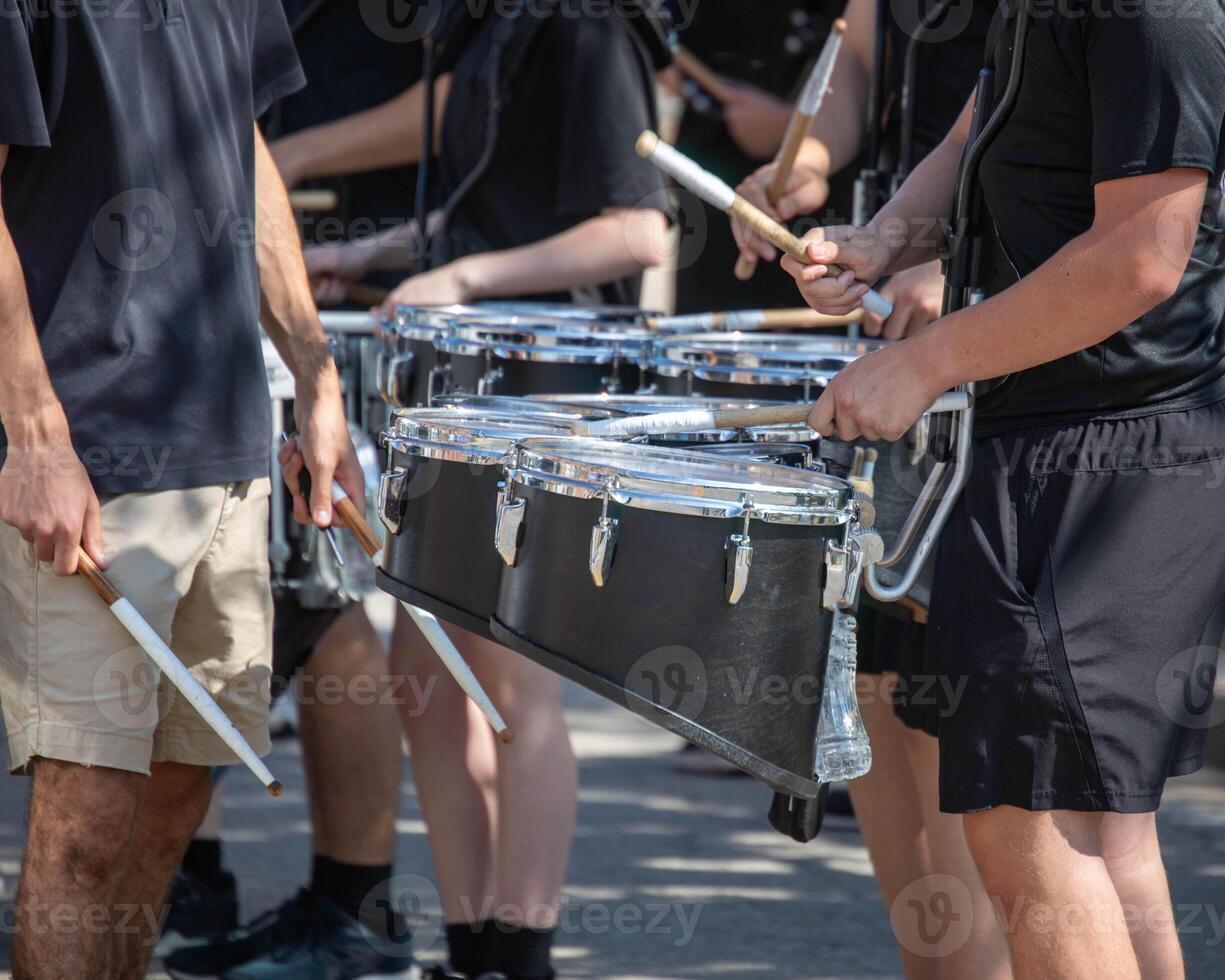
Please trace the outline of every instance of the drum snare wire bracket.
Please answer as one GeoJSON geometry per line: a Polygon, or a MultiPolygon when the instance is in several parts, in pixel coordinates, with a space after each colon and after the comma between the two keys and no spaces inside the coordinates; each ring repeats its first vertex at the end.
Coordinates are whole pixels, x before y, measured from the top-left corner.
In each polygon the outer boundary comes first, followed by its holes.
{"type": "Polygon", "coordinates": [[[282,787],[246,740],[198,681],[153,628],[102,572],[85,551],[78,548],[78,574],[90,584],[124,628],[144,650],[161,672],[198,712],[201,717],[263,784],[272,796],[281,796],[282,787]]]}
{"type": "MultiPolygon", "coordinates": [[[[806,265],[814,264],[804,243],[783,226],[733,190],[726,182],[709,172],[665,142],[653,131],[648,130],[639,135],[635,151],[710,205],[734,217],[777,248],[806,265]]],[[[874,289],[870,289],[862,299],[864,309],[884,319],[892,314],[892,304],[874,289]]],[[[837,277],[843,270],[836,265],[827,264],[827,276],[837,277]]]]}
{"type": "MultiPolygon", "coordinates": [[[[513,734],[468,665],[435,616],[406,602],[400,601],[403,607],[455,680],[483,714],[504,744],[513,742],[513,734]]],[[[369,555],[376,565],[380,565],[382,554],[378,539],[360,511],[338,481],[332,481],[333,505],[337,513],[357,538],[364,551],[369,555]]]]}

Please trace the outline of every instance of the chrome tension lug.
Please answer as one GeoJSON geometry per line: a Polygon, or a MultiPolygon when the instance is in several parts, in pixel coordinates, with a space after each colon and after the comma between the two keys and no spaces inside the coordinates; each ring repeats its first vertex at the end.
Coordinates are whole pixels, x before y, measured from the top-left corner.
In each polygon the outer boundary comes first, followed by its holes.
{"type": "Polygon", "coordinates": [[[508,480],[502,487],[498,502],[495,529],[495,548],[508,567],[515,567],[523,535],[523,525],[526,514],[526,499],[514,498],[510,482],[508,480]]]}
{"type": "Polygon", "coordinates": [[[393,534],[399,534],[405,503],[403,497],[408,475],[407,467],[396,466],[381,474],[378,487],[377,506],[380,519],[386,528],[393,534]]]}
{"type": "Polygon", "coordinates": [[[725,598],[728,605],[736,605],[744,595],[748,584],[753,554],[753,546],[750,536],[746,534],[731,534],[725,542],[726,559],[725,598]]]}
{"type": "Polygon", "coordinates": [[[593,527],[590,544],[588,565],[594,585],[598,588],[603,588],[607,583],[614,558],[619,530],[619,520],[602,515],[593,527]]]}

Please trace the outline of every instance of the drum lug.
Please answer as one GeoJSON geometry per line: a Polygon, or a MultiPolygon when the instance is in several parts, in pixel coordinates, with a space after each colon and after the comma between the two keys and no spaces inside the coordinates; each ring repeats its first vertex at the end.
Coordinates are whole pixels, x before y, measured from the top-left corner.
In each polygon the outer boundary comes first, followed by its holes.
{"type": "Polygon", "coordinates": [[[487,370],[483,376],[478,380],[477,387],[477,395],[490,395],[494,393],[494,389],[498,381],[502,379],[504,375],[502,368],[498,367],[487,370]]]}
{"type": "Polygon", "coordinates": [[[443,364],[437,364],[430,370],[427,383],[427,407],[433,404],[434,399],[448,393],[451,387],[450,378],[450,362],[443,364]]]}
{"type": "Polygon", "coordinates": [[[522,540],[523,524],[526,514],[526,499],[515,499],[509,481],[503,485],[497,506],[497,512],[495,528],[495,547],[507,566],[514,567],[516,563],[520,544],[522,540]]]}
{"type": "Polygon", "coordinates": [[[727,604],[734,605],[738,603],[747,589],[753,554],[753,548],[750,536],[746,534],[731,534],[725,543],[726,558],[725,597],[727,604]]]}
{"type": "Polygon", "coordinates": [[[398,534],[403,516],[403,495],[408,473],[407,468],[397,466],[383,473],[380,477],[377,500],[379,516],[382,522],[392,534],[398,534]]]}
{"type": "Polygon", "coordinates": [[[874,527],[858,525],[851,530],[845,543],[829,541],[826,552],[826,582],[823,597],[823,607],[831,611],[852,608],[857,604],[862,574],[866,568],[880,561],[884,553],[883,541],[874,527]]]}
{"type": "Polygon", "coordinates": [[[615,552],[619,530],[619,520],[602,515],[593,527],[589,552],[589,568],[593,582],[597,588],[603,588],[608,580],[615,552]]]}

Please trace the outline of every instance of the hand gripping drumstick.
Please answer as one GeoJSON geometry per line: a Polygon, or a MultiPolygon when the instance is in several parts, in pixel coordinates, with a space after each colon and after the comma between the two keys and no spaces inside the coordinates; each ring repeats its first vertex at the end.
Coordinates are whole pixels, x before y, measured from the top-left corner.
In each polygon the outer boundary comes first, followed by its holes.
{"type": "Polygon", "coordinates": [[[152,627],[104,575],[83,548],[78,548],[78,572],[94,589],[127,631],[145,651],[162,673],[196,710],[202,718],[265,786],[272,796],[281,796],[283,788],[238,730],[195,678],[152,627]]]}
{"type": "MultiPolygon", "coordinates": [[[[801,263],[808,265],[814,264],[803,242],[780,224],[738,194],[722,180],[702,168],[661,139],[654,131],[647,130],[640,135],[636,144],[636,151],[706,202],[740,220],[758,234],[801,263]]],[[[862,299],[864,309],[886,319],[892,312],[892,304],[871,288],[862,299]]],[[[841,274],[842,268],[826,263],[829,277],[841,274]]]]}
{"type": "MultiPolygon", "coordinates": [[[[669,412],[586,423],[581,429],[581,434],[591,438],[673,434],[705,431],[713,429],[737,429],[804,422],[814,407],[809,402],[747,409],[697,410],[669,412]]],[[[965,411],[970,405],[970,397],[965,391],[951,391],[940,396],[928,411],[933,413],[965,411]]]]}
{"type": "MultiPolygon", "coordinates": [[[[813,120],[818,113],[826,94],[847,25],[844,19],[838,18],[834,23],[823,49],[808,78],[790,120],[783,143],[775,159],[776,169],[775,175],[767,190],[767,200],[775,207],[784,195],[799,152],[813,120]]],[[[737,262],[733,273],[744,282],[753,276],[757,263],[756,258],[742,255],[737,262]]]]}
{"type": "MultiPolygon", "coordinates": [[[[453,677],[486,718],[504,744],[513,742],[513,735],[475,676],[435,616],[401,600],[401,604],[453,677]]],[[[377,538],[362,514],[339,482],[333,481],[333,506],[344,522],[354,533],[363,549],[378,566],[380,562],[380,550],[377,538]]]]}
{"type": "Polygon", "coordinates": [[[843,327],[862,322],[863,310],[857,310],[848,315],[838,316],[823,314],[806,307],[791,309],[751,310],[730,311],[647,318],[647,328],[658,331],[699,333],[710,331],[748,331],[779,328],[812,328],[843,327]]]}

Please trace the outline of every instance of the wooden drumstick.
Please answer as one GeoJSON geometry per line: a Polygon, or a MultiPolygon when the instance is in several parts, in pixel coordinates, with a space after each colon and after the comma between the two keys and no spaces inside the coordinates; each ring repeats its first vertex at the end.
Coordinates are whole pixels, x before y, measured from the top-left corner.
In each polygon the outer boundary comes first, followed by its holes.
{"type": "Polygon", "coordinates": [[[863,310],[857,310],[847,315],[835,316],[820,313],[807,307],[790,309],[746,310],[647,318],[647,328],[673,333],[688,332],[698,333],[713,331],[749,331],[779,328],[820,328],[843,327],[859,323],[863,320],[863,310]]]}
{"type": "MultiPolygon", "coordinates": [[[[722,429],[736,429],[800,423],[806,421],[813,408],[812,403],[796,403],[747,409],[701,409],[662,413],[590,422],[579,425],[580,434],[591,438],[653,435],[657,436],[722,429]]],[[[971,404],[970,396],[965,391],[951,391],[940,396],[928,411],[933,413],[965,411],[971,404]]]]}
{"type": "Polygon", "coordinates": [[[346,297],[349,301],[369,307],[381,306],[389,294],[389,290],[360,283],[348,283],[346,287],[346,297]]]}
{"type": "Polygon", "coordinates": [[[303,189],[289,192],[290,204],[295,210],[306,211],[324,211],[336,209],[339,199],[336,191],[329,189],[303,189]]]}
{"type": "MultiPolygon", "coordinates": [[[[444,665],[467,695],[477,706],[505,745],[513,742],[513,735],[468,665],[435,616],[402,600],[401,605],[430,644],[444,665]]],[[[363,549],[377,565],[382,561],[378,539],[363,515],[339,483],[333,481],[333,506],[342,520],[354,533],[363,549]]]]}
{"type": "MultiPolygon", "coordinates": [[[[801,263],[808,265],[814,264],[803,242],[783,226],[738,194],[722,180],[705,170],[648,130],[641,134],[636,143],[636,151],[706,202],[738,219],[760,236],[801,263]]],[[[873,289],[869,289],[862,301],[863,308],[885,320],[892,312],[892,304],[873,289]]],[[[843,270],[835,265],[826,263],[829,277],[840,275],[843,270]]]]}
{"type": "MultiPolygon", "coordinates": [[[[837,18],[822,50],[807,80],[792,115],[781,147],[775,159],[776,169],[774,177],[767,190],[767,200],[775,207],[784,195],[799,152],[813,120],[819,112],[829,84],[847,25],[845,19],[837,18]]],[[[756,258],[742,255],[737,262],[733,273],[744,282],[752,277],[758,264],[756,258]]]]}
{"type": "Polygon", "coordinates": [[[272,796],[281,796],[283,788],[238,730],[201,685],[151,626],[109,580],[84,550],[78,547],[78,574],[88,582],[127,631],[145,651],[161,672],[198,712],[201,717],[265,786],[272,796]]]}
{"type": "Polygon", "coordinates": [[[727,86],[720,76],[705,64],[694,54],[682,46],[676,45],[673,49],[673,59],[682,72],[687,75],[705,89],[716,102],[724,105],[729,99],[727,86]]]}

